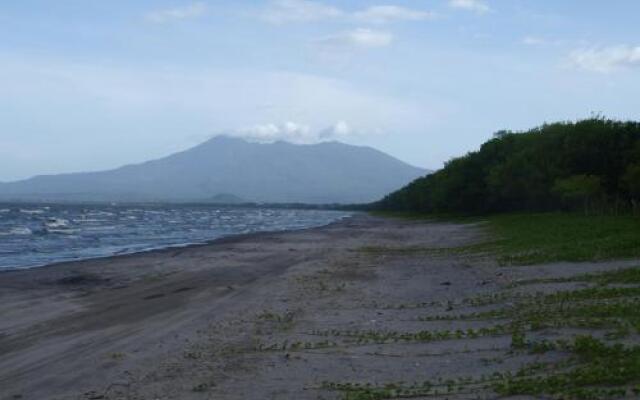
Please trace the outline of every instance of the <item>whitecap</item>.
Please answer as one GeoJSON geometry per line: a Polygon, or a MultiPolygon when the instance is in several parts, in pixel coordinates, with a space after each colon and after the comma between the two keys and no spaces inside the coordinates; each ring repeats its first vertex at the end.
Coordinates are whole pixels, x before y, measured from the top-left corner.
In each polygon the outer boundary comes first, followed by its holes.
{"type": "Polygon", "coordinates": [[[86,227],[81,230],[84,232],[94,232],[111,231],[117,229],[117,227],[115,226],[96,226],[94,227],[86,227]]]}
{"type": "Polygon", "coordinates": [[[45,210],[39,209],[20,209],[20,212],[26,214],[31,214],[29,215],[36,214],[42,214],[46,211],[45,210]]]}
{"type": "Polygon", "coordinates": [[[30,228],[24,227],[14,227],[16,228],[11,228],[9,232],[10,235],[32,235],[33,233],[30,228]]]}
{"type": "Polygon", "coordinates": [[[71,235],[77,232],[73,229],[68,229],[60,228],[62,229],[54,228],[47,228],[46,231],[47,233],[52,234],[58,234],[71,235]]]}
{"type": "Polygon", "coordinates": [[[95,223],[105,222],[109,221],[104,219],[86,218],[76,218],[71,220],[76,223],[95,223]]]}
{"type": "Polygon", "coordinates": [[[115,214],[111,212],[103,211],[90,211],[92,212],[87,212],[87,215],[90,216],[104,216],[108,217],[116,215],[115,214]]]}
{"type": "Polygon", "coordinates": [[[65,219],[61,218],[49,218],[45,223],[46,228],[51,229],[55,229],[68,228],[69,226],[69,221],[65,219]]]}

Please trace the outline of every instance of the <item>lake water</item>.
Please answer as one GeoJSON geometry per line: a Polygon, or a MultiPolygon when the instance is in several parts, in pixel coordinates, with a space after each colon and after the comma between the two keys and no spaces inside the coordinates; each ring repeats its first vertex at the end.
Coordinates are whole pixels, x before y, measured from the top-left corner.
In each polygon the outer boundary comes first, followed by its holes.
{"type": "Polygon", "coordinates": [[[317,210],[230,208],[211,206],[137,206],[60,205],[37,206],[0,204],[0,269],[29,268],[58,262],[85,259],[137,252],[154,249],[200,243],[229,235],[265,231],[275,231],[301,229],[325,225],[348,216],[348,212],[317,210]]]}

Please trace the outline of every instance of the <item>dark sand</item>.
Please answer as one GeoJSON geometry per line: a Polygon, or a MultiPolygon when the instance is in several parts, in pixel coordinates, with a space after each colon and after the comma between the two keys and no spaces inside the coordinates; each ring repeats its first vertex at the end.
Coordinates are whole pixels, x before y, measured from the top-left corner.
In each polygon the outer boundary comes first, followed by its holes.
{"type": "MultiPolygon", "coordinates": [[[[506,356],[511,341],[509,336],[427,342],[405,342],[363,345],[345,337],[320,333],[330,331],[412,332],[429,329],[452,329],[482,326],[486,321],[423,321],[420,317],[446,312],[469,312],[462,299],[499,292],[518,279],[564,275],[622,267],[632,263],[568,264],[511,268],[499,267],[490,258],[466,257],[450,252],[413,250],[450,248],[482,240],[482,226],[402,221],[358,215],[328,226],[301,231],[247,235],[224,239],[205,245],[57,265],[30,270],[0,273],[0,399],[339,399],[342,394],[322,386],[325,381],[381,384],[402,381],[409,382],[488,374],[495,370],[514,370],[538,355],[506,356]],[[289,346],[297,341],[303,344],[296,349],[289,346]]],[[[493,398],[492,393],[479,391],[445,398],[493,398]]],[[[558,287],[528,287],[524,290],[558,290],[558,287]]]]}

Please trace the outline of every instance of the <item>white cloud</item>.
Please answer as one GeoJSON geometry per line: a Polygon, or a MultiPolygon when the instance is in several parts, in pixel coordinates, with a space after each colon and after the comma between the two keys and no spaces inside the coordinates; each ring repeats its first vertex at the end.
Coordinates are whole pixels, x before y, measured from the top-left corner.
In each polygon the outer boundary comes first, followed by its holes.
{"type": "Polygon", "coordinates": [[[307,0],[273,0],[262,12],[260,16],[264,20],[271,23],[280,24],[291,22],[305,22],[338,19],[345,21],[369,23],[370,24],[382,24],[397,21],[419,21],[431,19],[435,17],[435,13],[427,11],[414,9],[393,5],[375,5],[359,11],[350,12],[340,8],[319,2],[307,0]]]}
{"type": "Polygon", "coordinates": [[[331,140],[347,141],[351,138],[374,135],[381,133],[379,129],[371,128],[367,131],[357,130],[344,120],[340,119],[333,124],[321,130],[315,130],[309,125],[304,123],[289,121],[281,123],[270,123],[258,124],[236,130],[226,134],[237,137],[243,138],[247,140],[262,143],[270,143],[281,140],[293,143],[308,144],[331,140]]]}
{"type": "Polygon", "coordinates": [[[608,73],[623,68],[640,68],[640,46],[634,47],[623,45],[607,47],[582,49],[573,51],[569,56],[569,65],[576,68],[597,72],[608,73]]]}
{"type": "Polygon", "coordinates": [[[318,135],[320,140],[332,140],[330,139],[342,140],[356,133],[353,129],[347,122],[343,120],[339,120],[334,124],[320,131],[318,135]]]}
{"type": "Polygon", "coordinates": [[[335,135],[341,136],[345,136],[350,134],[352,131],[351,127],[350,127],[346,121],[340,121],[336,122],[336,124],[332,127],[332,131],[333,131],[335,135]]]}
{"type": "Polygon", "coordinates": [[[347,49],[368,48],[385,47],[391,44],[394,38],[392,33],[384,31],[376,30],[365,28],[358,28],[353,30],[340,33],[326,37],[317,41],[317,42],[321,47],[331,49],[347,49]]]}
{"type": "Polygon", "coordinates": [[[432,19],[435,17],[435,13],[427,11],[416,10],[393,5],[379,5],[375,6],[372,6],[364,10],[356,12],[353,15],[355,19],[369,23],[380,24],[396,21],[418,21],[432,19]]]}
{"type": "Polygon", "coordinates": [[[336,18],[343,16],[344,12],[338,8],[318,2],[303,0],[274,0],[261,15],[263,19],[271,23],[280,24],[288,22],[306,22],[313,21],[336,18]]]}
{"type": "Polygon", "coordinates": [[[291,121],[287,121],[279,124],[275,123],[258,124],[248,127],[242,128],[231,133],[231,135],[244,138],[248,140],[264,143],[267,143],[282,140],[294,143],[312,143],[318,141],[318,135],[313,133],[308,125],[303,124],[291,121]]]}
{"type": "Polygon", "coordinates": [[[489,12],[490,8],[488,4],[481,0],[449,0],[449,6],[453,8],[469,11],[475,12],[479,14],[483,14],[489,12]]]}
{"type": "Polygon", "coordinates": [[[169,9],[158,10],[148,13],[145,17],[148,21],[156,23],[164,23],[172,21],[200,17],[206,12],[207,8],[203,2],[196,2],[186,6],[169,9]]]}

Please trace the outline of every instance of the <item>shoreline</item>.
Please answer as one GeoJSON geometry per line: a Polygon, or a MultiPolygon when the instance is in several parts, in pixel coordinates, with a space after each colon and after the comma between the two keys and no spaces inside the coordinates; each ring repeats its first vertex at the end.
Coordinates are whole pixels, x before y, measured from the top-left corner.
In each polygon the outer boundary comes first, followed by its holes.
{"type": "MultiPolygon", "coordinates": [[[[600,263],[565,263],[519,267],[501,267],[490,257],[480,257],[430,249],[453,249],[483,240],[482,226],[438,221],[410,221],[360,214],[320,227],[291,231],[254,233],[217,239],[208,244],[61,264],[0,274],[0,400],[30,399],[85,400],[159,399],[164,400],[243,399],[341,400],[357,384],[377,388],[409,382],[479,379],[487,374],[517,371],[530,363],[564,359],[561,353],[532,354],[526,351],[514,351],[511,332],[499,331],[495,321],[475,318],[468,321],[457,317],[503,307],[507,310],[521,297],[584,287],[595,284],[549,279],[611,270],[635,265],[632,261],[612,261],[600,263]]],[[[575,331],[558,329],[534,333],[561,339],[575,331]]],[[[463,393],[447,395],[449,399],[471,399],[463,393]]],[[[484,398],[497,398],[488,388],[484,398]]]]}

